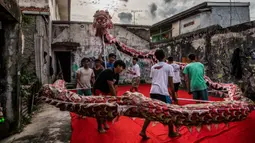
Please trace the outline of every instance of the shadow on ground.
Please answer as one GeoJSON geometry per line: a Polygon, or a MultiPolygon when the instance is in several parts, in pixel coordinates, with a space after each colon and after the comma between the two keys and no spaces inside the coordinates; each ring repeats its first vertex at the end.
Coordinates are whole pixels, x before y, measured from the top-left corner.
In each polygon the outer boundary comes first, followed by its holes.
{"type": "Polygon", "coordinates": [[[0,142],[1,143],[68,143],[70,142],[71,134],[71,121],[69,112],[64,112],[50,105],[42,104],[39,111],[33,118],[31,124],[27,125],[21,133],[17,134],[14,135],[8,138],[1,141],[0,142]]]}

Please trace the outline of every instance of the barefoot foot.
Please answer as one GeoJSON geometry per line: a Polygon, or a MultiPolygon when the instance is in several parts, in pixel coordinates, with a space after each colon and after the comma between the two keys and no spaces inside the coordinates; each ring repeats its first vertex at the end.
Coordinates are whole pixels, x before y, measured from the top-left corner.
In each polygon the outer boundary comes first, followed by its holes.
{"type": "Polygon", "coordinates": [[[98,132],[101,134],[106,133],[106,131],[102,128],[103,129],[98,129],[98,132]]]}
{"type": "Polygon", "coordinates": [[[107,130],[109,130],[110,126],[109,128],[108,124],[105,123],[104,125],[104,129],[107,130]]]}

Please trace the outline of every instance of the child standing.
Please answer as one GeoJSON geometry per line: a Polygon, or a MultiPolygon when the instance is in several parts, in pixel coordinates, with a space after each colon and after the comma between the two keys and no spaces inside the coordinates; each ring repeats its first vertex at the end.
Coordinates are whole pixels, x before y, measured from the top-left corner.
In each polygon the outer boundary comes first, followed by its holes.
{"type": "Polygon", "coordinates": [[[134,89],[137,93],[138,92],[138,88],[140,83],[140,68],[138,64],[137,65],[138,59],[139,58],[133,58],[132,64],[133,62],[132,70],[129,70],[128,73],[130,73],[132,76],[132,86],[130,90],[132,93],[134,89]]]}

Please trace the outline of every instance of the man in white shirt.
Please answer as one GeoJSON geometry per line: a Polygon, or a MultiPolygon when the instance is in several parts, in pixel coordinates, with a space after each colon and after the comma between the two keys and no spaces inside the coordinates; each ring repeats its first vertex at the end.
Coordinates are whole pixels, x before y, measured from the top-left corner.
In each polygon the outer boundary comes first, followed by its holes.
{"type": "MultiPolygon", "coordinates": [[[[159,100],[163,102],[171,104],[172,102],[170,96],[170,94],[177,105],[178,103],[177,98],[176,98],[174,93],[173,76],[173,67],[168,64],[164,62],[165,58],[165,55],[163,50],[158,50],[155,52],[155,56],[159,62],[156,64],[152,66],[150,76],[152,79],[152,84],[150,92],[150,97],[153,99],[159,100]],[[169,92],[168,87],[169,85],[170,90],[169,92]]],[[[149,120],[145,120],[142,130],[140,133],[140,137],[141,135],[144,140],[149,139],[149,138],[146,134],[146,130],[150,122],[149,120]]],[[[180,135],[174,131],[173,124],[171,123],[169,123],[169,132],[168,136],[171,137],[176,137],[180,135]]]]}
{"type": "Polygon", "coordinates": [[[168,57],[168,64],[169,64],[173,67],[174,73],[173,81],[174,85],[175,95],[178,99],[178,92],[179,86],[181,82],[180,71],[180,66],[178,64],[174,63],[173,58],[174,57],[168,57]]]}
{"type": "Polygon", "coordinates": [[[76,82],[77,80],[77,86],[76,86],[78,90],[78,94],[88,96],[92,95],[92,90],[91,92],[92,85],[91,87],[91,82],[94,83],[95,79],[94,80],[95,76],[93,71],[90,67],[89,69],[89,61],[91,61],[87,58],[83,58],[81,62],[82,63],[82,67],[78,69],[76,73],[77,74],[76,78],[77,76],[76,82]]]}
{"type": "Polygon", "coordinates": [[[137,93],[138,92],[138,88],[140,83],[140,68],[138,64],[137,65],[138,59],[139,58],[133,58],[132,64],[133,63],[132,69],[128,71],[132,76],[132,86],[130,90],[132,93],[133,91],[134,89],[137,93]]]}

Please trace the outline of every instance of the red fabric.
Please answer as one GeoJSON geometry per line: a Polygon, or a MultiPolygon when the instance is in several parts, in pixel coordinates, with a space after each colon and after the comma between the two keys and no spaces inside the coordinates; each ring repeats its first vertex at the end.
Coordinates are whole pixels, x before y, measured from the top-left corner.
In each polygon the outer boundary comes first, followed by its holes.
{"type": "MultiPolygon", "coordinates": [[[[167,136],[168,128],[159,123],[155,126],[151,123],[147,130],[147,135],[151,138],[147,141],[142,141],[139,133],[141,129],[144,121],[138,118],[134,120],[130,118],[126,117],[121,117],[118,122],[113,124],[109,123],[111,129],[105,134],[99,134],[97,131],[97,124],[95,119],[91,118],[81,119],[83,118],[77,118],[77,114],[71,113],[72,123],[72,128],[73,130],[71,139],[71,143],[134,143],[138,143],[142,142],[151,143],[213,143],[217,142],[232,143],[251,143],[255,142],[254,140],[255,124],[255,112],[253,112],[245,121],[230,123],[229,128],[222,124],[219,125],[218,130],[213,125],[210,132],[205,126],[201,130],[199,134],[194,126],[191,134],[186,127],[182,127],[179,132],[183,135],[180,138],[172,139],[167,136]]],[[[150,85],[140,85],[139,91],[148,96],[149,96],[150,85]]],[[[192,96],[187,94],[185,91],[179,91],[179,98],[192,98],[192,96]]],[[[120,87],[119,88],[119,95],[123,94],[124,92],[129,90],[129,86],[120,87]]],[[[179,104],[194,104],[194,102],[186,101],[179,101],[179,104]]],[[[211,97],[209,99],[214,101],[218,101],[223,99],[211,97]]]]}
{"type": "Polygon", "coordinates": [[[101,91],[96,89],[95,92],[96,95],[94,96],[100,95],[104,95],[102,96],[108,95],[110,94],[106,93],[105,93],[101,91]]]}

